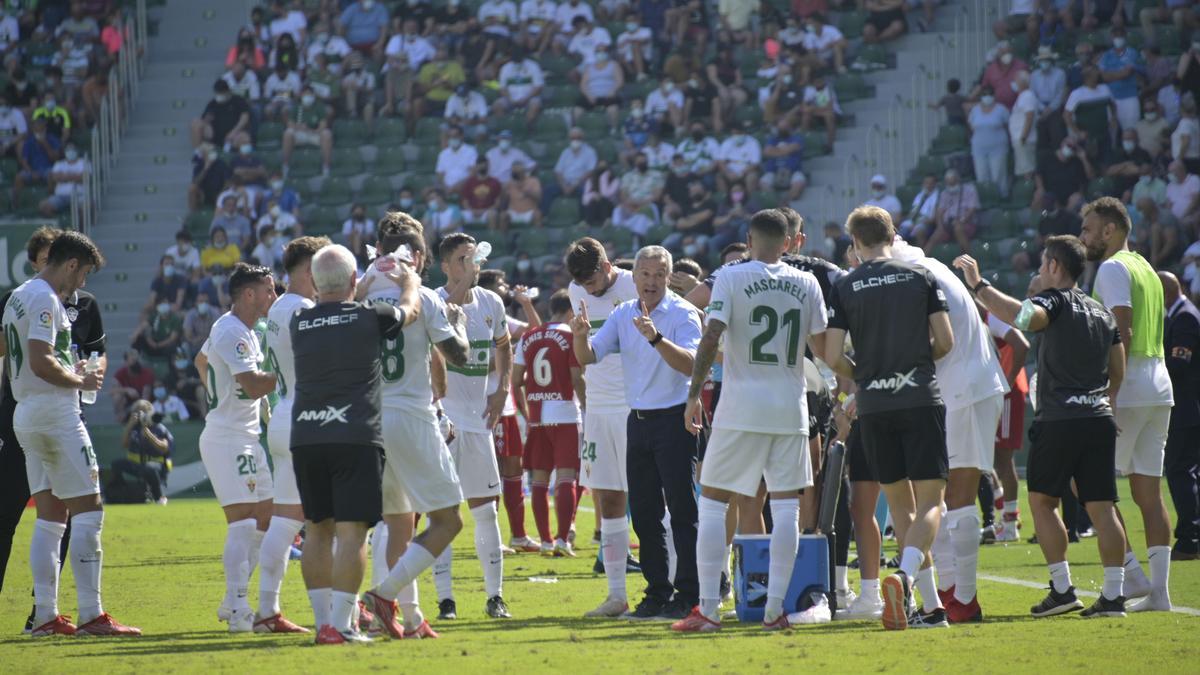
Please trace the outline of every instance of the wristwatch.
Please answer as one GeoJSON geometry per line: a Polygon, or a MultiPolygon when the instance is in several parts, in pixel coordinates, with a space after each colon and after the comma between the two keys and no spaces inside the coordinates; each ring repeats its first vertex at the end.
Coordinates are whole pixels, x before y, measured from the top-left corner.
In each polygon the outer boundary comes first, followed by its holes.
{"type": "Polygon", "coordinates": [[[650,346],[654,347],[665,338],[660,332],[656,332],[654,337],[648,341],[650,346]]]}
{"type": "Polygon", "coordinates": [[[972,287],[972,292],[977,294],[984,288],[990,287],[992,285],[985,279],[981,279],[977,284],[972,287]]]}

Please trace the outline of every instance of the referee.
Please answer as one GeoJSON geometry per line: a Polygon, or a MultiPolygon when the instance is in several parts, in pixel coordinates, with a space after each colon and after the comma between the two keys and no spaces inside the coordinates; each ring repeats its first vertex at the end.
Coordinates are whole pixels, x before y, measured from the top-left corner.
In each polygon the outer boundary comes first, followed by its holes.
{"type": "Polygon", "coordinates": [[[1075,283],[1084,271],[1086,250],[1078,238],[1068,235],[1047,238],[1038,275],[1044,290],[1021,303],[999,291],[982,278],[975,259],[963,254],[953,264],[963,272],[964,280],[987,310],[1019,330],[1044,333],[1038,351],[1037,413],[1029,434],[1031,444],[1026,471],[1029,500],[1040,545],[1051,575],[1051,587],[1044,601],[1030,609],[1035,619],[1075,611],[1084,607],[1075,595],[1066,558],[1068,541],[1066,529],[1055,510],[1061,497],[1073,488],[1093,521],[1105,576],[1101,597],[1081,615],[1085,617],[1125,617],[1123,590],[1125,533],[1115,511],[1117,430],[1111,403],[1121,386],[1125,368],[1124,350],[1115,316],[1104,306],[1081,291],[1075,283]]]}
{"type": "Polygon", "coordinates": [[[356,262],[352,252],[339,245],[323,247],[312,257],[311,272],[321,303],[296,313],[290,325],[296,370],[291,446],[307,534],[302,570],[316,619],[318,645],[370,641],[351,625],[365,566],[365,538],[368,527],[380,520],[382,508],[381,467],[382,448],[381,411],[381,344],[384,339],[396,339],[403,327],[420,316],[419,279],[407,267],[397,278],[401,284],[401,298],[396,307],[386,303],[355,303],[356,262]],[[336,555],[332,549],[335,535],[338,543],[336,555]]]}
{"type": "MultiPolygon", "coordinates": [[[[11,392],[10,373],[5,369],[0,386],[0,591],[2,589],[14,535],[31,495],[25,465],[25,455],[13,431],[13,414],[17,403],[11,392]]],[[[81,356],[96,352],[100,355],[101,376],[106,369],[105,338],[99,307],[94,296],[80,288],[70,297],[63,300],[72,326],[72,343],[78,346],[81,356]]],[[[61,230],[45,226],[36,229],[26,244],[27,260],[36,275],[45,266],[51,244],[61,230]]],[[[65,507],[48,490],[33,496],[40,513],[65,513],[65,507]]],[[[70,519],[66,519],[67,529],[62,539],[59,561],[60,570],[67,558],[70,528],[70,519]]],[[[12,291],[0,298],[0,315],[2,315],[12,291]]],[[[26,623],[26,631],[32,629],[33,612],[26,623]]]]}
{"type": "Polygon", "coordinates": [[[621,303],[589,341],[590,322],[585,304],[571,321],[576,356],[581,366],[597,363],[609,354],[620,353],[627,402],[631,409],[627,424],[627,468],[632,524],[641,544],[641,567],[648,585],[644,600],[628,615],[634,619],[684,619],[699,600],[696,554],[698,511],[693,484],[697,443],[680,422],[683,417],[694,358],[701,335],[699,311],[666,288],[672,269],[672,255],[662,246],[646,246],[637,253],[633,272],[638,298],[621,303]],[[664,517],[664,492],[677,556],[674,580],[670,579],[664,517]]]}

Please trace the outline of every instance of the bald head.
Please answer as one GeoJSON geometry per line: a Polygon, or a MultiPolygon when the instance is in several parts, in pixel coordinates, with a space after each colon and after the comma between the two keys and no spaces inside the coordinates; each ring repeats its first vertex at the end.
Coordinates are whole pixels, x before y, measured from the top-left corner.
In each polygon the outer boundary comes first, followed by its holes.
{"type": "Polygon", "coordinates": [[[1166,271],[1158,271],[1157,275],[1163,287],[1165,307],[1169,308],[1177,301],[1181,294],[1181,285],[1177,278],[1173,273],[1166,271]]]}

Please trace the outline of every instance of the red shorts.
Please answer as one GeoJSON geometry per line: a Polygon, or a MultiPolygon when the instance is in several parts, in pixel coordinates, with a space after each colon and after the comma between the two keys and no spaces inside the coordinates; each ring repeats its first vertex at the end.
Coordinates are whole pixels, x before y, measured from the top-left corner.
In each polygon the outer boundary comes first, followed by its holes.
{"type": "Polygon", "coordinates": [[[580,446],[578,424],[556,424],[530,427],[523,466],[527,470],[550,471],[556,469],[571,469],[578,472],[580,468],[580,446]]]}
{"type": "Polygon", "coordinates": [[[995,449],[1012,450],[1020,450],[1023,446],[1025,406],[1024,394],[1016,389],[1005,395],[1002,412],[996,435],[995,444],[995,449]]]}
{"type": "Polygon", "coordinates": [[[495,451],[498,458],[511,457],[523,457],[523,445],[517,415],[502,416],[493,429],[495,451]]]}

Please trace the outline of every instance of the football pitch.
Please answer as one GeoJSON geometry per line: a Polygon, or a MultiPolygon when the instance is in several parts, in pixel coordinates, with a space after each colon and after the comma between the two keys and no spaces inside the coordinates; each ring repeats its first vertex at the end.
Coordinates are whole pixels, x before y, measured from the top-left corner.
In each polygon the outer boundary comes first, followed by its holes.
{"type": "MultiPolygon", "coordinates": [[[[309,635],[229,635],[214,614],[224,591],[221,558],[225,523],[212,499],[178,499],[165,506],[110,506],[104,530],[104,607],[122,622],[143,628],[145,636],[131,639],[30,638],[18,632],[29,609],[28,543],[34,518],[28,511],[18,532],[0,605],[0,672],[346,672],[392,670],[450,673],[559,671],[584,673],[755,672],[803,668],[820,672],[1195,672],[1200,654],[1200,561],[1173,564],[1170,589],[1179,612],[1129,615],[1126,619],[1081,619],[1077,614],[1034,620],[1027,611],[1044,596],[1048,575],[1038,546],[1024,542],[982,547],[979,595],[986,616],[982,624],[921,631],[885,632],[878,622],[838,622],[767,634],[758,626],[727,620],[720,634],[672,635],[666,624],[582,619],[582,614],[603,600],[605,579],[591,571],[596,549],[590,542],[594,516],[586,497],[579,515],[579,558],[552,559],[526,553],[506,558],[504,594],[515,618],[504,620],[485,619],[481,572],[472,545],[473,526],[464,507],[466,526],[456,542],[454,568],[459,620],[434,623],[442,639],[317,648],[309,635]]],[[[1073,580],[1083,594],[1098,592],[1103,581],[1094,538],[1070,546],[1073,580]]],[[[312,621],[297,561],[289,565],[281,599],[285,614],[303,625],[312,621]]],[[[1121,482],[1125,518],[1145,565],[1140,519],[1121,482]]],[[[59,603],[64,613],[75,614],[74,588],[69,563],[64,569],[59,603]]],[[[423,610],[436,617],[436,598],[428,572],[419,584],[423,610]]],[[[640,598],[641,576],[628,576],[630,595],[640,598]]],[[[1031,519],[1023,505],[1023,540],[1033,533],[1031,519]]]]}

